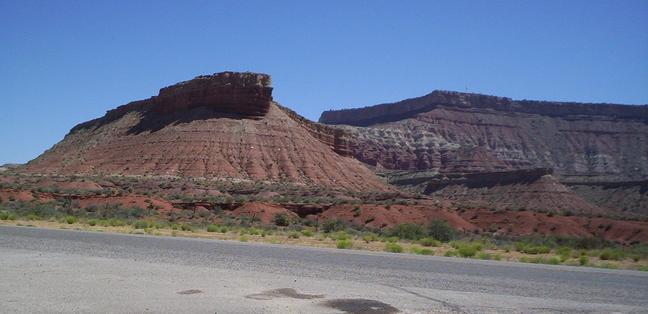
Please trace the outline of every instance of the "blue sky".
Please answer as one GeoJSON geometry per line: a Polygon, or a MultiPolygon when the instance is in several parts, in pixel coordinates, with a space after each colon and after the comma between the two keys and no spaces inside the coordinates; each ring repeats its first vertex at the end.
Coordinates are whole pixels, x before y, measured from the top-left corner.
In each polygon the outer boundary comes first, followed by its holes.
{"type": "Polygon", "coordinates": [[[0,1],[0,141],[0,162],[25,162],[34,158],[60,140],[75,124],[101,116],[108,110],[122,104],[156,95],[159,88],[200,75],[228,70],[265,72],[273,76],[274,96],[279,102],[314,120],[326,109],[363,106],[423,95],[435,89],[465,90],[515,98],[648,104],[648,1],[321,1],[0,1]]]}

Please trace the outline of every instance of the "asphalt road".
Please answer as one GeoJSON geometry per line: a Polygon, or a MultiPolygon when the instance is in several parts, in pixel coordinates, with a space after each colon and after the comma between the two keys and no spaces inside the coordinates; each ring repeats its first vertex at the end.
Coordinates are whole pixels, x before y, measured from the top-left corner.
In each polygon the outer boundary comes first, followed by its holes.
{"type": "Polygon", "coordinates": [[[648,313],[648,273],[575,267],[540,265],[381,253],[179,238],[111,234],[21,227],[0,227],[0,313],[55,313],[59,312],[108,313],[420,313],[612,313],[648,313]]]}

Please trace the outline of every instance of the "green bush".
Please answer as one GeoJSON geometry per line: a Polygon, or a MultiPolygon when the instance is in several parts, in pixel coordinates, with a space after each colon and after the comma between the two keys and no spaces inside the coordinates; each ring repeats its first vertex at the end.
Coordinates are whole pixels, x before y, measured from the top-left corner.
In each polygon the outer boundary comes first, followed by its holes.
{"type": "Polygon", "coordinates": [[[377,235],[373,233],[370,232],[368,233],[363,234],[362,239],[367,243],[373,242],[378,240],[379,239],[377,235]]]}
{"type": "Polygon", "coordinates": [[[307,237],[312,237],[314,236],[314,232],[313,231],[308,229],[305,229],[301,231],[302,235],[306,236],[307,237]]]}
{"type": "Polygon", "coordinates": [[[292,231],[294,232],[290,232],[288,236],[289,238],[296,239],[300,238],[300,234],[298,232],[292,231]]]}
{"type": "Polygon", "coordinates": [[[557,265],[561,263],[561,262],[559,258],[554,256],[555,257],[550,257],[547,262],[549,264],[553,265],[557,265]]]}
{"type": "Polygon", "coordinates": [[[560,258],[561,263],[563,263],[569,259],[571,257],[572,253],[572,249],[568,247],[564,246],[556,249],[556,254],[558,254],[560,258]]]}
{"type": "Polygon", "coordinates": [[[127,223],[122,220],[118,219],[110,219],[108,222],[110,226],[116,227],[125,226],[126,224],[127,223]]]}
{"type": "Polygon", "coordinates": [[[623,251],[619,249],[609,249],[609,248],[601,251],[599,257],[602,260],[615,260],[620,261],[618,260],[623,260],[625,256],[623,251]]]}
{"type": "Polygon", "coordinates": [[[389,231],[389,235],[395,237],[402,239],[413,240],[417,240],[425,236],[425,231],[423,227],[416,224],[408,223],[406,224],[400,224],[395,227],[389,231]]]}
{"type": "Polygon", "coordinates": [[[287,214],[283,213],[278,213],[274,215],[272,220],[275,225],[285,227],[290,225],[290,220],[287,214]]]}
{"type": "Polygon", "coordinates": [[[345,225],[342,221],[338,220],[326,220],[322,225],[322,230],[324,233],[328,233],[337,231],[345,229],[345,225]]]}
{"type": "Polygon", "coordinates": [[[209,224],[207,227],[207,232],[218,232],[220,231],[220,227],[216,225],[212,224],[209,224]]]}
{"type": "Polygon", "coordinates": [[[92,226],[96,226],[98,223],[99,222],[95,219],[88,220],[88,225],[92,226]]]}
{"type": "Polygon", "coordinates": [[[69,224],[73,224],[77,222],[78,221],[76,217],[72,216],[67,216],[65,219],[66,223],[69,224]]]}
{"type": "Polygon", "coordinates": [[[385,247],[385,251],[393,253],[402,253],[403,251],[403,247],[400,245],[396,243],[387,242],[385,247]]]}
{"type": "Polygon", "coordinates": [[[444,256],[449,257],[453,257],[458,255],[457,251],[455,250],[449,250],[444,253],[444,256]]]}
{"type": "Polygon", "coordinates": [[[387,243],[388,242],[391,243],[395,243],[399,241],[401,239],[397,237],[389,237],[385,239],[387,243]]]}
{"type": "Polygon", "coordinates": [[[339,249],[350,249],[352,246],[352,241],[348,239],[342,239],[336,241],[336,247],[339,249]]]}
{"type": "Polygon", "coordinates": [[[440,246],[441,242],[431,237],[427,237],[419,240],[418,243],[422,245],[422,246],[431,247],[436,247],[440,246]]]}
{"type": "Polygon", "coordinates": [[[30,214],[26,216],[26,219],[30,221],[33,221],[40,220],[40,217],[38,215],[34,214],[30,214]]]}
{"type": "Polygon", "coordinates": [[[140,220],[133,222],[133,227],[136,229],[145,229],[149,227],[149,223],[145,221],[140,220]]]}
{"type": "Polygon", "coordinates": [[[0,212],[0,220],[8,220],[9,214],[10,213],[4,212],[0,212]]]}
{"type": "Polygon", "coordinates": [[[181,230],[184,231],[193,231],[193,227],[191,225],[187,224],[182,224],[180,227],[181,230]]]}
{"type": "Polygon", "coordinates": [[[579,259],[579,264],[583,266],[589,264],[589,257],[585,255],[581,255],[579,259]]]}
{"type": "Polygon", "coordinates": [[[348,240],[352,237],[350,235],[343,231],[339,231],[331,235],[331,238],[335,240],[348,240]]]}
{"type": "Polygon", "coordinates": [[[454,239],[457,235],[457,231],[444,220],[434,220],[431,224],[428,230],[428,234],[435,239],[444,242],[448,242],[454,239]]]}
{"type": "Polygon", "coordinates": [[[458,255],[462,257],[474,257],[479,250],[478,250],[477,246],[473,245],[463,244],[465,245],[460,245],[457,249],[458,255]]]}
{"type": "Polygon", "coordinates": [[[484,260],[490,260],[492,258],[490,254],[483,252],[479,252],[478,254],[477,252],[476,258],[484,260]]]}
{"type": "Polygon", "coordinates": [[[247,236],[243,235],[242,234],[239,238],[239,241],[242,242],[248,242],[248,240],[247,236]]]}
{"type": "Polygon", "coordinates": [[[529,243],[523,242],[520,242],[516,243],[516,250],[524,253],[533,255],[538,254],[545,254],[550,252],[550,248],[548,246],[544,245],[534,245],[529,243]]]}
{"type": "Polygon", "coordinates": [[[410,250],[412,252],[410,253],[421,255],[433,255],[435,254],[434,251],[428,248],[421,248],[417,246],[412,246],[410,250]]]}

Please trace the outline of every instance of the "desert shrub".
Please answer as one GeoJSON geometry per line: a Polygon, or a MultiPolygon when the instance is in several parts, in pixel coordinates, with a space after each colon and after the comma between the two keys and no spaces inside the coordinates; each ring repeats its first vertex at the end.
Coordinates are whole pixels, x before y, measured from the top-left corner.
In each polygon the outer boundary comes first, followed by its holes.
{"type": "Polygon", "coordinates": [[[648,245],[642,244],[637,244],[629,248],[629,254],[634,257],[632,258],[637,260],[644,259],[648,258],[648,245]]]}
{"type": "Polygon", "coordinates": [[[212,224],[209,224],[207,227],[207,232],[216,232],[220,231],[220,227],[216,225],[212,224]]]}
{"type": "Polygon", "coordinates": [[[292,231],[294,232],[290,232],[288,236],[289,238],[296,239],[300,238],[300,234],[298,232],[292,231]]]}
{"type": "Polygon", "coordinates": [[[377,235],[373,233],[369,232],[362,235],[362,239],[367,243],[373,242],[378,240],[379,239],[377,235]]]}
{"type": "Polygon", "coordinates": [[[193,227],[189,224],[182,224],[181,226],[180,224],[180,229],[183,231],[193,231],[193,227]]]}
{"type": "Polygon", "coordinates": [[[349,234],[344,231],[340,231],[333,234],[331,234],[331,238],[335,240],[348,240],[352,237],[349,234]]]}
{"type": "Polygon", "coordinates": [[[417,246],[412,246],[410,250],[412,252],[410,253],[421,255],[434,255],[434,251],[428,248],[421,248],[417,246]]]}
{"type": "Polygon", "coordinates": [[[415,224],[408,223],[406,224],[400,224],[395,227],[389,231],[389,235],[392,236],[397,237],[401,239],[413,240],[417,240],[425,236],[425,231],[423,227],[419,225],[415,224]]]}
{"type": "Polygon", "coordinates": [[[112,219],[108,220],[109,225],[115,227],[125,226],[126,224],[126,222],[120,219],[112,219]]]}
{"type": "Polygon", "coordinates": [[[542,245],[543,244],[551,246],[554,244],[560,246],[565,246],[580,250],[588,250],[599,249],[609,247],[614,244],[602,238],[588,237],[573,237],[555,236],[544,238],[542,245]]]}
{"type": "Polygon", "coordinates": [[[490,260],[492,258],[490,254],[483,252],[478,252],[476,256],[476,258],[484,260],[490,260]]]}
{"type": "Polygon", "coordinates": [[[441,242],[431,237],[427,237],[419,240],[418,243],[422,245],[422,246],[431,247],[436,247],[440,246],[441,242]]]}
{"type": "Polygon", "coordinates": [[[248,242],[248,240],[247,236],[243,235],[242,234],[239,238],[239,241],[242,242],[248,242]]]}
{"type": "Polygon", "coordinates": [[[462,241],[454,241],[450,242],[450,246],[454,248],[454,249],[458,249],[463,246],[469,246],[474,247],[477,251],[481,251],[483,247],[483,243],[480,241],[474,241],[470,242],[461,240],[462,241]]]}
{"type": "Polygon", "coordinates": [[[448,242],[454,239],[457,235],[457,231],[444,220],[434,220],[431,224],[428,230],[428,235],[439,241],[444,242],[448,242]]]}
{"type": "Polygon", "coordinates": [[[444,253],[444,256],[449,257],[453,257],[458,255],[457,251],[455,250],[449,250],[444,253]]]}
{"type": "Polygon", "coordinates": [[[99,222],[95,219],[88,220],[88,225],[92,226],[96,226],[98,223],[99,222]]]}
{"type": "Polygon", "coordinates": [[[133,227],[136,229],[145,229],[149,227],[149,223],[145,221],[139,220],[138,220],[133,223],[133,227]]]}
{"type": "Polygon", "coordinates": [[[274,215],[272,220],[275,225],[285,227],[290,225],[290,220],[287,214],[283,213],[278,213],[274,215]]]}
{"type": "Polygon", "coordinates": [[[65,219],[66,223],[69,224],[73,224],[77,222],[79,220],[76,217],[72,216],[67,216],[65,219]]]}
{"type": "Polygon", "coordinates": [[[478,251],[479,251],[477,246],[468,244],[461,244],[463,245],[459,245],[456,249],[458,253],[459,256],[464,257],[474,257],[478,251]]]}
{"type": "Polygon", "coordinates": [[[536,245],[524,242],[519,242],[517,243],[516,244],[516,250],[523,253],[535,255],[536,254],[545,254],[550,252],[550,248],[548,246],[544,245],[536,245]]]}
{"type": "Polygon", "coordinates": [[[550,257],[547,261],[547,263],[553,265],[557,265],[561,263],[561,260],[557,257],[553,256],[555,257],[550,257]]]}
{"type": "Polygon", "coordinates": [[[385,251],[393,253],[402,253],[403,251],[403,247],[400,245],[396,243],[387,242],[385,246],[385,251]]]}
{"type": "Polygon", "coordinates": [[[314,232],[313,231],[308,229],[305,229],[301,231],[302,235],[307,236],[305,237],[310,237],[314,236],[314,232]]]}
{"type": "Polygon", "coordinates": [[[558,254],[562,263],[568,260],[572,254],[572,249],[568,247],[564,246],[563,246],[561,247],[560,247],[555,250],[556,254],[558,254]]]}
{"type": "Polygon", "coordinates": [[[599,255],[600,260],[623,260],[625,256],[624,252],[622,250],[618,249],[612,249],[609,248],[602,250],[599,255]]]}
{"type": "Polygon", "coordinates": [[[585,255],[581,255],[579,258],[579,264],[583,266],[589,264],[589,257],[585,255]]]}
{"type": "Polygon", "coordinates": [[[28,214],[25,218],[28,220],[32,221],[36,220],[40,220],[42,218],[40,217],[36,214],[31,213],[33,214],[28,214]]]}
{"type": "Polygon", "coordinates": [[[334,231],[344,230],[345,228],[345,223],[339,220],[325,220],[321,227],[323,232],[325,233],[336,232],[334,231]]]}
{"type": "Polygon", "coordinates": [[[336,247],[339,249],[350,249],[352,246],[352,241],[348,239],[343,239],[341,240],[337,240],[336,243],[336,247]]]}
{"type": "Polygon", "coordinates": [[[388,237],[384,238],[380,241],[383,242],[395,243],[398,242],[400,239],[398,237],[388,237]]]}

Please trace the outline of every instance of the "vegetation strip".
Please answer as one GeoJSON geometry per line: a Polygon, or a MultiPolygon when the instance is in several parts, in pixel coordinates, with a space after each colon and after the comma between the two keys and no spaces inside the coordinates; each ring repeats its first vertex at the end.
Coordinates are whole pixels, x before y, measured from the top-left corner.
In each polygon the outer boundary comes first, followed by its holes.
{"type": "Polygon", "coordinates": [[[304,225],[300,222],[291,221],[283,214],[277,214],[273,219],[273,225],[259,225],[247,217],[224,219],[222,224],[211,223],[205,224],[190,222],[169,222],[146,218],[124,217],[124,212],[120,212],[121,217],[103,218],[78,217],[69,215],[45,218],[34,214],[20,215],[4,210],[0,214],[0,225],[8,225],[136,234],[159,236],[173,236],[280,244],[297,245],[343,249],[350,249],[424,255],[436,255],[487,260],[508,261],[557,265],[583,266],[648,271],[648,246],[642,245],[623,247],[593,238],[528,237],[516,239],[477,237],[473,235],[460,234],[444,221],[435,221],[427,228],[412,224],[403,224],[389,230],[378,232],[354,229],[339,221],[327,221],[318,225],[304,225]]]}

